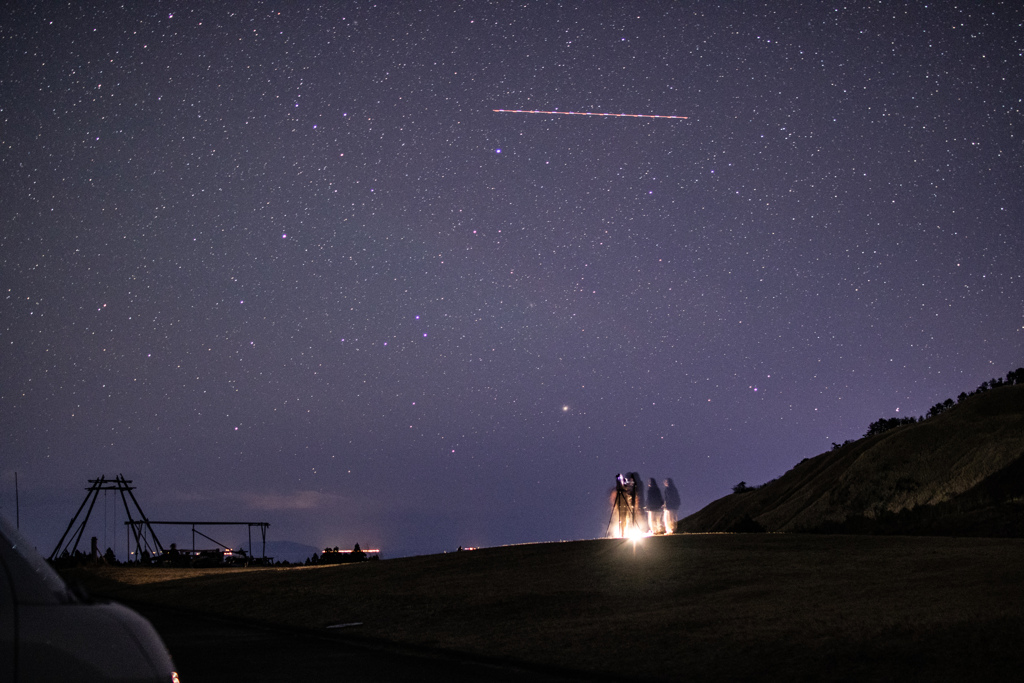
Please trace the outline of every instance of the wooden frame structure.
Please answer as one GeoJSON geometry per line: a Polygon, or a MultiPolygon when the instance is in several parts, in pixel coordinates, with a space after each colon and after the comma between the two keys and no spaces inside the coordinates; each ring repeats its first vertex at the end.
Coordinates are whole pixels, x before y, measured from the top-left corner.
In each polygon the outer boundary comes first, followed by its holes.
{"type": "Polygon", "coordinates": [[[135,487],[131,486],[132,480],[127,480],[119,473],[114,479],[108,479],[104,476],[89,481],[90,485],[85,498],[49,558],[52,562],[65,553],[73,555],[77,549],[100,492],[110,490],[120,493],[131,530],[134,531],[137,556],[144,550],[153,555],[164,553],[164,549],[132,492],[135,487]],[[152,542],[152,546],[144,531],[148,529],[152,542]],[[75,525],[81,516],[81,520],[76,529],[75,525]]]}
{"type": "Polygon", "coordinates": [[[227,549],[227,545],[196,529],[197,526],[248,526],[249,557],[255,559],[252,552],[252,527],[259,528],[262,541],[261,560],[266,561],[266,535],[269,522],[149,521],[133,493],[132,481],[119,474],[111,480],[103,476],[89,481],[86,496],[48,559],[53,562],[65,554],[75,555],[100,492],[111,490],[119,492],[128,518],[124,523],[128,534],[128,556],[140,561],[144,552],[155,558],[167,555],[168,551],[160,541],[153,527],[157,525],[181,525],[192,526],[192,556],[196,555],[196,534],[227,549]],[[133,538],[135,543],[134,554],[131,548],[133,538]]]}

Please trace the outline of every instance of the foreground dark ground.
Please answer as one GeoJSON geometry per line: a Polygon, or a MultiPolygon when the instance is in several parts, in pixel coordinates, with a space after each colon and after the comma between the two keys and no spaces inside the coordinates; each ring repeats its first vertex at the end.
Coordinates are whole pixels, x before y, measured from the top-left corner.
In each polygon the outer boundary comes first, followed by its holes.
{"type": "Polygon", "coordinates": [[[477,657],[434,649],[412,647],[380,641],[352,640],[332,631],[315,632],[203,615],[148,603],[133,603],[133,607],[152,623],[173,655],[177,672],[184,683],[222,683],[225,679],[244,681],[273,681],[277,683],[303,683],[340,680],[352,683],[367,683],[440,680],[456,683],[483,681],[509,683],[527,680],[538,683],[576,683],[593,679],[588,673],[568,671],[554,667],[537,666],[488,657],[477,657]]]}
{"type": "Polygon", "coordinates": [[[169,570],[106,568],[68,573],[96,593],[133,603],[161,605],[323,633],[333,624],[361,624],[329,632],[356,644],[395,644],[635,678],[661,680],[1015,680],[1024,663],[1024,539],[717,534],[648,538],[637,544],[616,540],[528,545],[328,567],[236,570],[169,570]]]}

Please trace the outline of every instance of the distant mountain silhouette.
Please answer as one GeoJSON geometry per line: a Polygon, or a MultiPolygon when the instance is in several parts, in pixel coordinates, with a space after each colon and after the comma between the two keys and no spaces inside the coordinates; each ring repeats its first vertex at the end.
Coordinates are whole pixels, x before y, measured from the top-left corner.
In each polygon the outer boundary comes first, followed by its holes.
{"type": "Polygon", "coordinates": [[[276,562],[282,562],[286,561],[293,564],[300,564],[313,555],[322,551],[315,546],[289,541],[268,541],[266,544],[266,554],[271,557],[276,562]]]}
{"type": "Polygon", "coordinates": [[[759,487],[743,487],[680,521],[679,529],[686,532],[763,531],[1024,537],[1024,384],[1003,385],[967,396],[935,416],[846,443],[820,455],[804,460],[782,476],[759,487]]]}

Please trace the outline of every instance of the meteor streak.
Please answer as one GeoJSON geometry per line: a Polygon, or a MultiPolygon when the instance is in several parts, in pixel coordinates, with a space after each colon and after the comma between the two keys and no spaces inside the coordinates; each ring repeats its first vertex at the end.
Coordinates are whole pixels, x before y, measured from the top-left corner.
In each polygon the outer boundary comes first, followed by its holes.
{"type": "Polygon", "coordinates": [[[537,114],[560,115],[598,116],[617,117],[654,118],[664,119],[688,119],[688,116],[664,115],[634,114],[616,113],[584,112],[562,111],[522,110],[516,110],[494,109],[493,112],[500,113],[516,113],[537,114]]]}

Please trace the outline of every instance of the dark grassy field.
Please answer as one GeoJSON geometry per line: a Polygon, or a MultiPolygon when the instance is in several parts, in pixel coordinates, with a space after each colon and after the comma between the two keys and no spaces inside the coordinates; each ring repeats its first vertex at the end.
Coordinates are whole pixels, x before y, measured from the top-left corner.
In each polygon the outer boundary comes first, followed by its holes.
{"type": "Polygon", "coordinates": [[[65,573],[98,594],[127,601],[143,601],[232,617],[318,630],[333,624],[362,623],[343,630],[348,635],[646,679],[701,681],[716,680],[1017,680],[1024,662],[1024,539],[718,534],[648,538],[641,541],[601,540],[518,546],[327,567],[232,570],[102,568],[65,573]]]}

